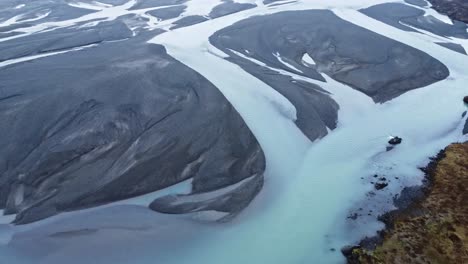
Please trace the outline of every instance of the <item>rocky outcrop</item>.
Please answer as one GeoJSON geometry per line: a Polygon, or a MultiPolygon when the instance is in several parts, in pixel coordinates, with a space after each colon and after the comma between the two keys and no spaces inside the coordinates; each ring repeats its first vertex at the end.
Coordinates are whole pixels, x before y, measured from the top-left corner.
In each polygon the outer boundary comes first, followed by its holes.
{"type": "Polygon", "coordinates": [[[397,145],[402,143],[402,138],[401,138],[397,136],[393,137],[387,142],[391,145],[397,145]]]}
{"type": "Polygon", "coordinates": [[[441,13],[445,14],[451,18],[455,20],[458,20],[463,22],[468,23],[468,2],[464,0],[427,0],[432,4],[432,8],[441,13]]]}
{"type": "MultiPolygon", "coordinates": [[[[468,229],[468,207],[466,203],[468,199],[468,143],[453,144],[440,153],[437,158],[424,169],[427,174],[428,185],[422,189],[422,194],[413,195],[413,200],[405,203],[404,209],[390,213],[383,217],[389,229],[382,236],[382,243],[372,250],[361,246],[353,247],[343,251],[347,254],[348,263],[370,264],[421,263],[452,264],[468,263],[468,229]]],[[[400,205],[404,199],[398,199],[400,205]]],[[[420,193],[420,187],[416,193],[420,193]]]]}
{"type": "MultiPolygon", "coordinates": [[[[265,167],[264,155],[257,141],[237,112],[218,90],[199,74],[167,55],[163,46],[146,44],[146,37],[136,37],[126,41],[107,43],[78,52],[62,54],[23,64],[16,64],[1,70],[0,123],[9,125],[0,127],[0,208],[5,208],[7,213],[18,214],[14,223],[21,224],[33,222],[61,212],[91,207],[159,190],[193,177],[192,189],[194,193],[209,192],[230,186],[254,175],[262,175],[265,167]]],[[[248,204],[259,191],[249,193],[239,198],[248,204]]]]}
{"type": "Polygon", "coordinates": [[[177,5],[179,6],[175,6],[148,11],[147,14],[149,14],[152,16],[156,17],[161,20],[165,20],[179,17],[179,16],[185,11],[186,7],[185,5],[177,5]]]}
{"type": "Polygon", "coordinates": [[[98,44],[109,41],[123,40],[132,37],[132,32],[121,20],[109,22],[101,22],[98,27],[69,28],[57,29],[52,31],[26,36],[19,38],[0,42],[0,62],[17,58],[54,52],[67,50],[84,46],[98,44]]]}

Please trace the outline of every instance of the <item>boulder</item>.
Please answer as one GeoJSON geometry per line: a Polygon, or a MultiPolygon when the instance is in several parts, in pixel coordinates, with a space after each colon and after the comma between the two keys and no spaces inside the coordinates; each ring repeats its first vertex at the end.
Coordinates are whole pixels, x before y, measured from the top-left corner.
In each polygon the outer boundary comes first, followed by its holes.
{"type": "Polygon", "coordinates": [[[397,136],[393,137],[387,142],[392,145],[396,145],[401,144],[402,140],[403,139],[397,136]]]}

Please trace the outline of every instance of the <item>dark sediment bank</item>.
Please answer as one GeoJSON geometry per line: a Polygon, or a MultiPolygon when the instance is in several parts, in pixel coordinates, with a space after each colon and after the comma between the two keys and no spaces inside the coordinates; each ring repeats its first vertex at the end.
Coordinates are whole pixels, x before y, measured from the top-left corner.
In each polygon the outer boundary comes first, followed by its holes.
{"type": "MultiPolygon", "coordinates": [[[[192,194],[210,192],[230,186],[256,174],[258,180],[248,182],[226,197],[225,203],[210,202],[225,213],[235,215],[242,209],[229,204],[241,200],[246,207],[260,189],[265,165],[263,152],[255,138],[240,116],[216,87],[200,75],[168,55],[163,46],[146,44],[147,39],[144,35],[120,41],[104,42],[80,52],[68,53],[3,68],[0,74],[2,93],[0,100],[0,123],[9,125],[0,127],[0,207],[8,214],[16,214],[15,224],[31,223],[63,212],[92,207],[153,192],[192,178],[192,194]]],[[[35,35],[37,39],[57,40],[55,45],[70,47],[82,45],[78,40],[67,38],[61,42],[63,35],[46,32],[35,35]]],[[[31,54],[36,54],[39,47],[29,44],[31,54]]]]}
{"type": "Polygon", "coordinates": [[[218,31],[210,37],[210,43],[230,56],[228,60],[235,63],[254,76],[269,85],[289,100],[297,109],[297,125],[310,140],[324,137],[329,129],[336,128],[338,105],[327,92],[318,85],[296,80],[287,74],[278,74],[283,71],[321,81],[326,81],[321,74],[323,73],[338,81],[366,94],[376,102],[386,102],[408,91],[419,88],[446,78],[449,72],[445,65],[423,52],[360,27],[341,19],[330,11],[318,10],[282,12],[275,14],[248,18],[218,31]],[[303,62],[306,55],[313,59],[315,66],[303,62]],[[286,26],[283,21],[288,21],[286,26]]]}
{"type": "Polygon", "coordinates": [[[441,152],[430,162],[428,166],[422,169],[426,174],[426,182],[424,186],[408,192],[403,192],[396,201],[411,199],[410,203],[405,203],[405,207],[380,217],[386,224],[388,229],[380,234],[378,238],[366,239],[361,242],[359,246],[352,247],[342,250],[350,264],[395,263],[468,263],[468,219],[468,207],[466,203],[468,196],[466,188],[468,184],[468,142],[451,145],[441,152]]]}

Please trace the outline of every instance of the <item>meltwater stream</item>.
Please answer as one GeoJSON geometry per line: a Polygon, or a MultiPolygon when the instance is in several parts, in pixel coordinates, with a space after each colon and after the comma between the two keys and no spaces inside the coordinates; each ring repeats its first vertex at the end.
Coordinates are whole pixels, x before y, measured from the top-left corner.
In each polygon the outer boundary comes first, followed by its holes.
{"type": "MultiPolygon", "coordinates": [[[[260,195],[236,222],[225,229],[207,237],[188,252],[184,252],[184,257],[196,263],[339,263],[344,261],[338,250],[341,246],[355,242],[363,234],[371,235],[383,225],[375,221],[354,232],[345,232],[346,225],[345,220],[350,206],[365,199],[365,193],[373,188],[360,183],[360,177],[385,171],[386,175],[396,175],[417,185],[423,177],[417,167],[425,164],[427,159],[449,143],[460,139],[460,115],[464,107],[460,99],[467,90],[464,86],[468,78],[462,70],[468,68],[468,57],[447,50],[433,43],[424,42],[416,36],[393,28],[363,15],[355,9],[369,3],[354,1],[351,8],[342,5],[334,12],[345,20],[420,49],[440,60],[452,70],[451,78],[424,88],[409,92],[385,104],[374,104],[370,98],[325,76],[328,84],[319,84],[331,93],[340,106],[339,127],[328,136],[313,143],[308,143],[284,110],[292,107],[272,89],[237,66],[223,59],[225,55],[209,44],[208,39],[214,32],[252,14],[248,11],[158,36],[150,42],[163,44],[171,55],[201,74],[217,86],[240,113],[264,149],[267,160],[267,175],[265,187],[260,195]],[[385,152],[385,144],[389,135],[400,135],[406,140],[403,145],[391,152],[385,152]],[[304,156],[304,149],[308,149],[304,156]]],[[[328,7],[324,1],[303,2],[280,9],[285,10],[296,10],[328,7]]],[[[273,9],[264,9],[264,14],[277,12],[273,9]]],[[[180,260],[175,258],[169,263],[176,263],[180,260]]],[[[255,14],[263,13],[256,10],[255,14]]]]}

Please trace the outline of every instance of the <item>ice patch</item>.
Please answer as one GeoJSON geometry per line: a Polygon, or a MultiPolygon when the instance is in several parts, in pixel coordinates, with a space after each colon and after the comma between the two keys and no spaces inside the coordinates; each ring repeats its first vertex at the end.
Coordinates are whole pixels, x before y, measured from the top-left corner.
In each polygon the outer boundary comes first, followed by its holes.
{"type": "Polygon", "coordinates": [[[305,66],[314,65],[316,65],[315,61],[312,59],[308,53],[305,53],[302,58],[302,61],[305,66]]]}

